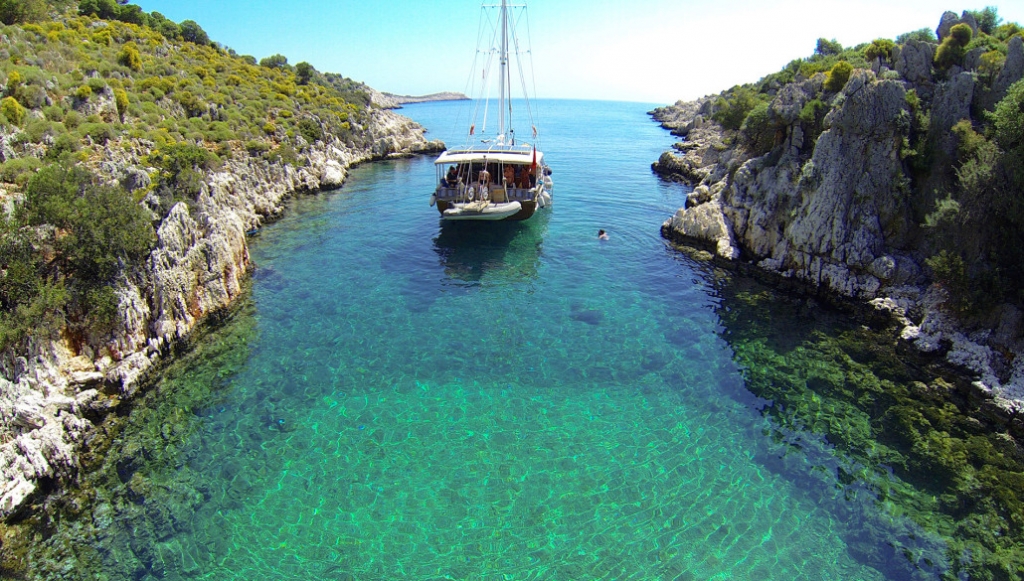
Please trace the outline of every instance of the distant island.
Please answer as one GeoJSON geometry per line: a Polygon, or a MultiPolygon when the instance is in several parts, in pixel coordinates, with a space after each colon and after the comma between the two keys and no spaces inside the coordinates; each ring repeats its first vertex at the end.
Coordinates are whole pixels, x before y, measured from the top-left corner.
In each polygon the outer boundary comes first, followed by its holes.
{"type": "Polygon", "coordinates": [[[394,108],[398,108],[406,104],[446,101],[469,100],[469,97],[464,94],[456,92],[443,92],[420,96],[397,95],[386,92],[382,94],[385,99],[394,103],[394,108]]]}

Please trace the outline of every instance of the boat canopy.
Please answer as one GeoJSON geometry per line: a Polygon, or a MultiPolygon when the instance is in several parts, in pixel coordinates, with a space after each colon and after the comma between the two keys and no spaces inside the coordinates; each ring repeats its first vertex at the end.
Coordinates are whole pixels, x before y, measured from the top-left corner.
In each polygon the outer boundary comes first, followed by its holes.
{"type": "Polygon", "coordinates": [[[524,146],[513,148],[506,147],[486,148],[465,148],[451,149],[441,154],[435,161],[435,165],[450,164],[479,163],[485,160],[489,163],[516,164],[532,164],[535,160],[537,165],[543,165],[543,152],[535,151],[530,147],[524,146]]]}

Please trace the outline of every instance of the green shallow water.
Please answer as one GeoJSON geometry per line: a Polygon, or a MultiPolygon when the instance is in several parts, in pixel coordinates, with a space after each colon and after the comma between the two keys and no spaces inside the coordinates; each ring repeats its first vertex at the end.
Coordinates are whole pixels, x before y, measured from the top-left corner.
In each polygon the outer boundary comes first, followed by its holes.
{"type": "MultiPolygon", "coordinates": [[[[944,527],[896,508],[879,494],[879,481],[906,488],[883,467],[864,465],[854,446],[834,446],[835,434],[798,416],[781,416],[769,390],[748,389],[759,340],[789,332],[797,344],[821,321],[810,317],[795,325],[733,299],[718,273],[667,247],[657,234],[661,221],[681,205],[686,190],[653,177],[648,166],[672,139],[645,118],[642,104],[550,101],[546,153],[555,171],[555,208],[524,224],[442,225],[426,202],[434,177],[431,159],[404,160],[358,167],[340,192],[296,200],[285,219],[263,230],[251,246],[257,268],[245,306],[157,381],[146,398],[102,439],[111,449],[92,461],[85,485],[62,502],[71,514],[41,533],[45,556],[29,557],[42,577],[114,579],[633,579],[828,580],[937,579],[948,567],[944,527]],[[610,242],[595,240],[598,227],[611,231],[610,242]],[[728,339],[741,328],[742,342],[728,339]]],[[[406,110],[442,137],[453,104],[432,104],[406,110]]]]}

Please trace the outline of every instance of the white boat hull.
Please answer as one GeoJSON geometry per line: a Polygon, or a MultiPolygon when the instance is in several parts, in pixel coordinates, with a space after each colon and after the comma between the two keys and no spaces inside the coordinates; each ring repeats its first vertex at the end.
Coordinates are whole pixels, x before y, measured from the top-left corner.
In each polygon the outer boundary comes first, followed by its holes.
{"type": "Polygon", "coordinates": [[[472,202],[451,204],[441,213],[444,220],[459,220],[464,221],[475,220],[490,221],[503,220],[515,215],[521,211],[523,205],[519,201],[495,203],[472,202]]]}

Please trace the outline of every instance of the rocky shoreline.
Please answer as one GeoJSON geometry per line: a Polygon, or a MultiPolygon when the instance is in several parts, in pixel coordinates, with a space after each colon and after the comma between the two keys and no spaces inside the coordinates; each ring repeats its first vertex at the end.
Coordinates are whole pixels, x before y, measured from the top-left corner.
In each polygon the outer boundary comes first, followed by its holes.
{"type": "MultiPolygon", "coordinates": [[[[194,331],[203,319],[228,307],[242,293],[244,281],[251,268],[246,235],[283,212],[285,201],[294,194],[326,190],[342,186],[349,168],[364,162],[439,151],[444,144],[425,140],[423,127],[387,110],[372,109],[369,122],[360,129],[368,146],[361,147],[329,135],[307,148],[307,164],[301,168],[242,155],[231,159],[205,177],[198,198],[191,207],[183,202],[174,205],[157,230],[157,244],[148,259],[145,272],[118,284],[120,324],[112,336],[83,343],[67,336],[37,338],[21,348],[0,354],[0,469],[0,517],[7,518],[25,509],[41,490],[74,478],[79,469],[79,454],[104,416],[137,395],[148,374],[194,331]]],[[[150,150],[145,143],[132,143],[123,147],[107,147],[107,158],[96,163],[97,172],[134,190],[148,186],[150,169],[142,161],[150,150]]]]}
{"type": "MultiPolygon", "coordinates": [[[[833,95],[822,88],[827,76],[821,73],[773,88],[767,115],[777,129],[770,151],[758,156],[737,145],[735,135],[712,119],[720,102],[716,95],[653,110],[651,115],[683,140],[651,166],[660,175],[695,186],[683,206],[661,226],[666,239],[708,251],[722,264],[744,265],[748,270],[879,311],[900,323],[899,340],[923,353],[937,356],[975,376],[974,393],[990,416],[1022,438],[1024,426],[1024,316],[1014,304],[998,305],[984,319],[966,324],[951,313],[947,290],[927,278],[924,250],[915,244],[908,190],[910,176],[899,151],[906,138],[907,95],[911,90],[930,103],[932,130],[946,135],[957,121],[968,117],[972,107],[995,103],[1024,75],[1024,40],[1019,35],[1009,40],[1006,61],[984,92],[976,75],[979,54],[968,54],[964,65],[939,76],[931,67],[937,45],[913,40],[894,49],[892,70],[878,62],[872,70],[855,70],[844,87],[833,95]],[[819,97],[831,106],[819,137],[812,141],[799,118],[808,102],[819,97]]],[[[938,35],[960,21],[971,25],[973,18],[945,14],[938,35]]]]}

